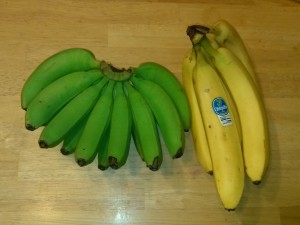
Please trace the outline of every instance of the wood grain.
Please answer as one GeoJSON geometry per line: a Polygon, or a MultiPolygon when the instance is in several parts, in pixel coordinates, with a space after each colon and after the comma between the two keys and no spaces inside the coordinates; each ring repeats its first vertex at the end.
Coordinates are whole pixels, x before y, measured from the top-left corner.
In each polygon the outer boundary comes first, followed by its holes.
{"type": "Polygon", "coordinates": [[[1,107],[0,114],[0,217],[1,225],[80,225],[113,224],[148,225],[152,224],[169,225],[223,224],[258,225],[292,225],[300,224],[300,94],[300,4],[295,1],[271,0],[262,1],[254,0],[235,1],[231,0],[218,0],[213,2],[204,0],[125,0],[121,1],[71,0],[48,0],[44,1],[32,0],[0,1],[0,103],[1,107]],[[150,172],[139,158],[132,143],[128,163],[118,171],[99,171],[95,163],[83,168],[77,166],[72,156],[62,156],[59,152],[59,146],[53,149],[45,150],[39,149],[37,141],[41,130],[31,132],[24,129],[24,112],[20,107],[20,92],[25,80],[36,66],[47,57],[60,50],[71,47],[84,47],[94,52],[97,58],[106,60],[120,67],[136,66],[144,61],[153,61],[166,65],[181,81],[181,62],[184,54],[191,46],[185,31],[189,24],[211,24],[221,18],[226,19],[236,27],[245,41],[254,62],[267,109],[271,139],[271,160],[269,169],[264,181],[260,186],[254,186],[246,179],[245,190],[240,204],[236,211],[229,213],[223,209],[215,189],[213,178],[205,173],[196,160],[190,133],[186,133],[186,154],[179,160],[171,160],[164,147],[165,160],[161,169],[156,172],[150,172]]]}

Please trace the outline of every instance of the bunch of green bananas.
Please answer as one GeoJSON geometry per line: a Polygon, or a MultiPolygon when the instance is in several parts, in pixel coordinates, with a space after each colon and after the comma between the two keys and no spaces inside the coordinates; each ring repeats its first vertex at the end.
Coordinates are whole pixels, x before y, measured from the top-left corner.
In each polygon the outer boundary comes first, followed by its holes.
{"type": "Polygon", "coordinates": [[[208,173],[213,174],[220,198],[226,210],[234,210],[237,206],[243,193],[245,173],[255,185],[260,183],[267,169],[269,158],[269,134],[265,109],[259,86],[252,63],[244,43],[237,31],[228,21],[220,20],[212,26],[193,25],[188,27],[187,33],[192,43],[192,47],[183,60],[183,85],[186,91],[191,110],[192,123],[191,128],[196,151],[199,162],[208,173]]]}
{"type": "Polygon", "coordinates": [[[37,67],[25,82],[21,96],[21,106],[26,111],[25,120],[25,125],[28,130],[34,130],[43,126],[38,145],[42,148],[52,148],[62,143],[61,153],[65,155],[74,153],[76,161],[80,167],[90,164],[97,156],[98,162],[98,168],[102,170],[109,168],[117,169],[123,166],[127,160],[132,137],[139,155],[150,170],[155,171],[159,169],[163,160],[161,141],[162,138],[172,158],[180,158],[184,152],[185,139],[184,134],[190,127],[190,110],[184,90],[177,78],[166,68],[156,63],[148,62],[142,64],[135,68],[119,69],[108,63],[96,59],[93,53],[88,50],[79,48],[74,48],[61,51],[48,58],[37,67]]]}

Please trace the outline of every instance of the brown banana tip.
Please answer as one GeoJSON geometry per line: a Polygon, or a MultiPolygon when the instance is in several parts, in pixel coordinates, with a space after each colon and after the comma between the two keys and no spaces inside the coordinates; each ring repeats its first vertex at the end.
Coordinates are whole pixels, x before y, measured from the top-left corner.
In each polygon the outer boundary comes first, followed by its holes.
{"type": "Polygon", "coordinates": [[[191,40],[194,36],[194,35],[198,33],[199,35],[199,33],[204,35],[205,34],[209,33],[210,29],[210,28],[207,27],[202,25],[190,25],[192,26],[188,26],[188,29],[187,27],[186,33],[190,38],[191,40]]]}
{"type": "Polygon", "coordinates": [[[42,140],[39,140],[39,143],[38,141],[40,148],[48,148],[49,146],[46,141],[42,140]]]}
{"type": "Polygon", "coordinates": [[[119,169],[118,162],[117,158],[113,157],[114,156],[109,156],[109,160],[108,158],[109,162],[109,166],[113,169],[118,169],[118,167],[119,169]]]}
{"type": "Polygon", "coordinates": [[[67,149],[63,148],[62,147],[60,151],[61,153],[61,154],[65,155],[69,155],[70,153],[67,149]]]}
{"type": "Polygon", "coordinates": [[[84,159],[80,158],[78,159],[77,160],[77,164],[81,167],[85,166],[86,164],[87,166],[87,161],[84,159]]]}
{"type": "Polygon", "coordinates": [[[160,167],[159,159],[158,155],[157,157],[155,157],[152,163],[152,165],[148,165],[148,168],[152,171],[158,171],[160,167]]]}
{"type": "Polygon", "coordinates": [[[234,211],[235,211],[235,208],[225,208],[225,210],[229,211],[227,212],[234,211]]]}
{"type": "Polygon", "coordinates": [[[189,132],[189,129],[184,129],[184,132],[189,132]]]}
{"type": "Polygon", "coordinates": [[[259,180],[257,181],[256,181],[251,182],[255,185],[258,185],[262,182],[259,180]]]}
{"type": "Polygon", "coordinates": [[[33,125],[29,124],[26,124],[25,126],[27,130],[34,131],[36,129],[33,125]]]}
{"type": "Polygon", "coordinates": [[[212,176],[213,175],[213,171],[208,171],[207,173],[212,176]]]}
{"type": "Polygon", "coordinates": [[[183,149],[181,147],[173,157],[173,159],[176,159],[182,157],[183,153],[183,149]]]}
{"type": "Polygon", "coordinates": [[[102,171],[104,171],[109,167],[102,165],[98,165],[98,169],[102,171]]]}

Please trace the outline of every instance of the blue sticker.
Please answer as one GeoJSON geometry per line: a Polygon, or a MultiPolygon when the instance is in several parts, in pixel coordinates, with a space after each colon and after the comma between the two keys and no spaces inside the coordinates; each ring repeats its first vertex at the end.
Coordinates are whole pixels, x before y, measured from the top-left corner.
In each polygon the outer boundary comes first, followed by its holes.
{"type": "Polygon", "coordinates": [[[219,97],[215,98],[212,102],[212,107],[215,113],[220,116],[224,116],[228,114],[228,107],[225,101],[222,97],[219,97]]]}

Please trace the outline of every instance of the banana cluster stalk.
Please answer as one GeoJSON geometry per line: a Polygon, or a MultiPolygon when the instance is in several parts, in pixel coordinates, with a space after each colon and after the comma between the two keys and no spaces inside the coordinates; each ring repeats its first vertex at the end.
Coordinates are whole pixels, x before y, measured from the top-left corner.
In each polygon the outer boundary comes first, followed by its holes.
{"type": "Polygon", "coordinates": [[[143,63],[137,67],[119,69],[108,63],[96,59],[93,53],[88,50],[79,48],[74,48],[61,51],[48,58],[37,67],[25,82],[21,95],[21,107],[26,110],[25,119],[25,128],[32,131],[42,128],[38,143],[41,148],[52,148],[61,144],[61,154],[66,155],[74,154],[75,160],[79,166],[85,166],[91,163],[97,158],[99,170],[105,170],[109,168],[118,169],[125,165],[128,158],[131,140],[133,140],[139,155],[149,169],[155,172],[159,169],[163,161],[161,140],[163,140],[170,155],[174,159],[179,158],[184,154],[185,140],[185,131],[190,130],[191,116],[188,100],[182,86],[173,73],[161,65],[151,62],[143,63]]]}
{"type": "Polygon", "coordinates": [[[191,110],[191,128],[195,151],[199,162],[207,173],[213,174],[217,190],[224,207],[228,210],[234,210],[239,203],[243,192],[246,174],[254,184],[259,184],[265,175],[269,159],[269,139],[267,119],[258,81],[250,58],[244,43],[235,28],[226,21],[221,20],[212,26],[193,25],[188,27],[187,32],[193,46],[184,58],[182,68],[183,83],[191,110]]]}

